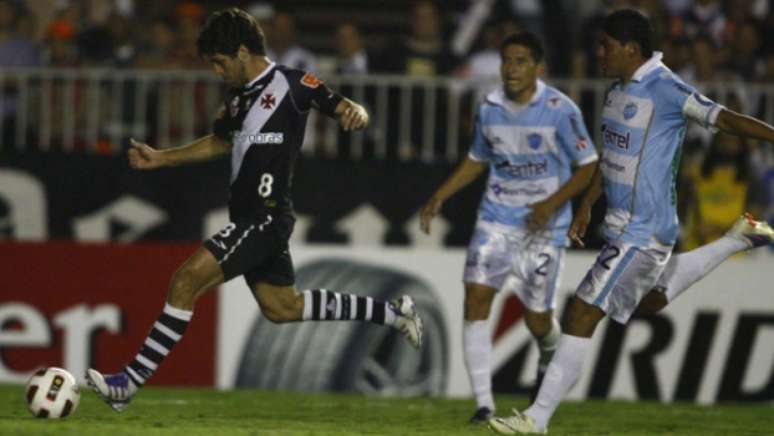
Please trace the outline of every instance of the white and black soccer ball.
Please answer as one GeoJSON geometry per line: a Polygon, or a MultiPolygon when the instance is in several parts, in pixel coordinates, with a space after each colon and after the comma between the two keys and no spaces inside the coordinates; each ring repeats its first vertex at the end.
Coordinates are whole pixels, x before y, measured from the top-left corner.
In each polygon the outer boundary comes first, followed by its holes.
{"type": "Polygon", "coordinates": [[[61,368],[51,367],[38,370],[32,375],[26,386],[26,398],[28,407],[33,416],[40,418],[62,418],[72,414],[76,410],[80,400],[80,389],[73,375],[61,368]]]}

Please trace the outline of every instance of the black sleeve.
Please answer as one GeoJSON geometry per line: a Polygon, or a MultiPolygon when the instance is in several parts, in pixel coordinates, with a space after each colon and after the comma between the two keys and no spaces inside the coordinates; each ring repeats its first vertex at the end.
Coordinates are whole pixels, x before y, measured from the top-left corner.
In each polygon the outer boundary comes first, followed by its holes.
{"type": "Polygon", "coordinates": [[[305,112],[312,108],[314,108],[331,117],[335,117],[335,110],[339,103],[342,101],[343,97],[329,88],[319,79],[314,74],[297,70],[287,76],[291,82],[290,85],[294,100],[299,110],[305,112]]]}
{"type": "Polygon", "coordinates": [[[227,142],[230,141],[230,123],[228,117],[228,111],[223,107],[219,112],[216,118],[213,123],[212,129],[215,136],[220,139],[227,142]]]}

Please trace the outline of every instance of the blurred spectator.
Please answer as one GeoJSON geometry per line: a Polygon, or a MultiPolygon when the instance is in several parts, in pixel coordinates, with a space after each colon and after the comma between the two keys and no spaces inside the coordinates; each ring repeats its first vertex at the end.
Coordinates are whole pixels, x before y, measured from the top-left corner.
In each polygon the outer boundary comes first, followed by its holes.
{"type": "Polygon", "coordinates": [[[295,19],[290,13],[283,11],[276,11],[271,21],[270,27],[266,29],[268,46],[268,54],[269,58],[279,63],[290,67],[313,72],[317,72],[317,68],[315,56],[308,50],[297,44],[296,37],[296,28],[295,19]]]}
{"type": "Polygon", "coordinates": [[[196,41],[199,35],[200,28],[206,15],[206,11],[200,4],[193,2],[183,2],[176,7],[174,12],[176,21],[175,29],[176,33],[176,47],[170,60],[172,63],[181,68],[194,69],[205,69],[209,66],[199,57],[196,41]]]}
{"type": "Polygon", "coordinates": [[[715,136],[710,149],[700,168],[689,175],[693,195],[686,195],[689,199],[686,229],[683,249],[689,250],[712,241],[722,236],[733,224],[738,217],[746,211],[750,211],[760,216],[759,198],[756,198],[760,184],[754,181],[748,165],[747,143],[743,138],[720,132],[715,136]]]}
{"type": "Polygon", "coordinates": [[[151,24],[149,31],[146,35],[146,39],[137,59],[136,65],[141,68],[152,68],[156,69],[173,68],[178,67],[174,59],[174,55],[176,48],[176,38],[174,30],[174,23],[171,19],[164,17],[155,19],[151,24]]]}
{"type": "MultiPolygon", "coordinates": [[[[34,42],[19,34],[18,24],[23,12],[17,3],[10,0],[0,0],[0,67],[33,67],[39,65],[39,55],[38,50],[34,42]]],[[[3,88],[0,101],[0,120],[3,134],[1,139],[3,147],[10,147],[15,144],[17,135],[16,114],[18,98],[15,81],[9,81],[2,84],[3,88]]]]}
{"type": "Polygon", "coordinates": [[[505,17],[518,19],[522,27],[538,35],[546,35],[543,31],[543,16],[546,0],[497,0],[494,9],[493,16],[500,18],[505,17]]]}
{"type": "Polygon", "coordinates": [[[81,62],[88,66],[112,66],[112,48],[110,30],[106,23],[106,17],[96,13],[89,14],[88,5],[75,2],[67,2],[64,7],[57,14],[55,20],[67,22],[72,25],[76,32],[76,43],[78,55],[81,62]]]}
{"type": "Polygon", "coordinates": [[[411,15],[411,33],[407,37],[402,38],[390,47],[382,58],[380,69],[387,72],[417,76],[429,76],[444,75],[451,72],[453,65],[453,59],[443,37],[442,18],[438,7],[434,2],[427,0],[419,0],[413,3],[411,15]]]}
{"type": "Polygon", "coordinates": [[[692,52],[693,46],[692,41],[685,37],[673,38],[663,37],[659,45],[659,49],[664,53],[663,61],[671,69],[676,72],[686,81],[691,83],[694,79],[683,74],[691,69],[692,52]]]}
{"type": "Polygon", "coordinates": [[[758,76],[762,72],[764,67],[762,62],[759,58],[759,51],[761,44],[758,27],[756,23],[750,19],[739,26],[730,48],[732,53],[727,64],[727,68],[736,72],[746,80],[751,80],[758,76]]]}
{"type": "Polygon", "coordinates": [[[690,47],[690,56],[689,61],[680,68],[675,68],[671,65],[668,65],[676,70],[680,76],[684,80],[689,83],[693,83],[720,80],[721,75],[718,69],[718,59],[715,55],[718,49],[713,40],[708,36],[701,34],[694,38],[690,47]]]}
{"type": "Polygon", "coordinates": [[[81,60],[87,65],[102,66],[129,67],[133,65],[137,53],[135,42],[134,26],[136,26],[136,18],[131,15],[131,8],[119,8],[111,2],[82,3],[74,2],[69,2],[57,15],[54,21],[61,26],[68,24],[73,27],[76,33],[76,43],[81,60]]]}
{"type": "Polygon", "coordinates": [[[766,17],[767,7],[762,9],[761,0],[726,0],[725,7],[726,22],[724,27],[723,38],[723,45],[732,45],[734,40],[738,38],[738,34],[740,30],[746,23],[751,22],[759,23],[766,17]]]}
{"type": "Polygon", "coordinates": [[[110,38],[111,53],[110,60],[111,64],[118,67],[129,67],[134,63],[137,53],[133,31],[131,18],[127,15],[115,12],[111,14],[107,21],[108,31],[110,38]]]}
{"type": "Polygon", "coordinates": [[[457,74],[459,77],[471,79],[490,79],[494,77],[499,77],[500,71],[500,59],[499,46],[502,40],[507,36],[518,32],[523,29],[519,23],[514,20],[509,19],[498,23],[491,23],[484,27],[483,36],[483,47],[481,50],[474,52],[458,70],[457,74]]]}
{"type": "Polygon", "coordinates": [[[337,52],[336,61],[336,74],[364,74],[368,72],[369,66],[369,62],[368,55],[364,47],[359,30],[353,23],[348,22],[340,25],[336,32],[336,48],[337,52]]]}
{"type": "Polygon", "coordinates": [[[37,41],[37,20],[35,16],[28,11],[26,11],[20,15],[17,22],[17,35],[22,38],[29,41],[37,41]]]}
{"type": "Polygon", "coordinates": [[[716,45],[721,46],[723,42],[726,20],[720,0],[696,0],[692,8],[685,13],[682,18],[684,27],[684,34],[691,38],[695,37],[700,33],[707,33],[712,39],[716,45]]]}
{"type": "Polygon", "coordinates": [[[46,36],[47,49],[46,56],[46,62],[49,66],[56,67],[75,67],[79,65],[78,53],[75,43],[75,29],[72,24],[64,20],[56,19],[49,24],[46,36]]]}
{"type": "Polygon", "coordinates": [[[15,1],[9,0],[0,0],[0,66],[7,67],[27,67],[39,65],[39,55],[38,50],[34,42],[23,35],[19,31],[18,25],[23,15],[23,11],[15,1]]]}
{"type": "Polygon", "coordinates": [[[669,14],[673,16],[678,16],[682,15],[688,11],[691,7],[694,0],[662,0],[663,5],[666,9],[669,14]]]}

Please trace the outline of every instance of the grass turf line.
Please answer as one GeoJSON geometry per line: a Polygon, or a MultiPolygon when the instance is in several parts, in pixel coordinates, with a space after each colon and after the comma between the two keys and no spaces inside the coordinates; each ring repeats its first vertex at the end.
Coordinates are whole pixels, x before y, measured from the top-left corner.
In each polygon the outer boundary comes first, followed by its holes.
{"type": "MultiPolygon", "coordinates": [[[[339,394],[309,394],[250,390],[218,391],[207,389],[177,389],[143,388],[140,394],[126,410],[119,414],[100,401],[90,389],[83,389],[80,406],[73,416],[62,420],[45,420],[33,418],[26,408],[23,386],[0,386],[0,435],[91,435],[110,436],[133,435],[208,435],[306,435],[310,436],[347,435],[492,435],[484,426],[471,426],[467,422],[475,408],[472,400],[453,400],[432,398],[379,398],[339,394]]],[[[551,435],[752,435],[768,434],[774,426],[774,409],[769,405],[726,405],[706,407],[683,404],[673,404],[585,401],[562,404],[549,428],[551,435]]],[[[526,400],[519,397],[497,396],[499,414],[505,414],[513,407],[526,408],[526,400]]]]}

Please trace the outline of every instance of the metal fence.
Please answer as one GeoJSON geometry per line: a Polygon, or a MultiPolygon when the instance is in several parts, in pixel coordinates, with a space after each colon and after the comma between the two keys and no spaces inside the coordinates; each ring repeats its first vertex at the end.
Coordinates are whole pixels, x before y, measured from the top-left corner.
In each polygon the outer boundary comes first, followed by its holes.
{"type": "MultiPolygon", "coordinates": [[[[167,71],[68,69],[2,69],[0,73],[0,150],[28,150],[76,152],[116,153],[125,148],[129,136],[163,148],[183,144],[210,132],[212,118],[222,103],[223,84],[210,71],[167,71]]],[[[402,76],[365,75],[328,77],[326,81],[328,85],[356,101],[364,103],[371,113],[371,125],[364,132],[342,133],[335,122],[324,117],[311,117],[303,153],[328,158],[352,159],[391,159],[428,162],[454,162],[467,151],[471,137],[473,113],[480,98],[499,83],[497,79],[468,81],[452,78],[417,79],[402,76]]],[[[705,94],[725,104],[735,105],[744,112],[774,123],[774,84],[754,84],[718,82],[701,84],[700,88],[705,94]]],[[[599,145],[600,119],[605,90],[610,81],[561,79],[548,81],[566,92],[581,108],[590,131],[599,145]]]]}

